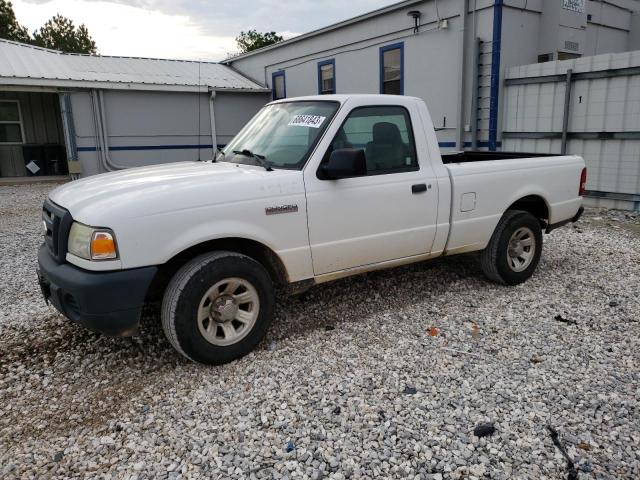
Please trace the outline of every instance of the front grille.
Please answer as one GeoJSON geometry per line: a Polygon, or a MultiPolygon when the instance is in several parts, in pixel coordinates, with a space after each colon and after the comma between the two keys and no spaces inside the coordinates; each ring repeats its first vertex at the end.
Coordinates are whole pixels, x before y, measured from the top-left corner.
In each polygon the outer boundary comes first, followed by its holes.
{"type": "Polygon", "coordinates": [[[67,240],[72,221],[71,214],[65,209],[55,204],[47,199],[43,206],[42,218],[46,228],[45,237],[45,242],[52,256],[56,259],[58,263],[63,263],[67,252],[67,240]]]}

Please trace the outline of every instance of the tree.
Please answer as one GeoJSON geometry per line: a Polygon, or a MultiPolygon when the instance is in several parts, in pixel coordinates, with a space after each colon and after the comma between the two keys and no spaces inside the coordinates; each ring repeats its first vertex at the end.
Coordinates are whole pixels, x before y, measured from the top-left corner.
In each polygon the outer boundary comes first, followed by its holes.
{"type": "Polygon", "coordinates": [[[262,33],[258,32],[254,29],[244,32],[243,30],[235,40],[242,54],[248,52],[277,43],[283,40],[283,37],[274,32],[270,32],[262,33]]]}
{"type": "Polygon", "coordinates": [[[26,43],[30,42],[30,37],[27,29],[18,22],[14,13],[12,4],[10,1],[0,0],[0,38],[26,43]]]}
{"type": "Polygon", "coordinates": [[[97,50],[95,43],[84,24],[76,28],[71,20],[59,14],[57,14],[38,30],[33,33],[33,43],[39,46],[71,53],[95,54],[97,50]]]}

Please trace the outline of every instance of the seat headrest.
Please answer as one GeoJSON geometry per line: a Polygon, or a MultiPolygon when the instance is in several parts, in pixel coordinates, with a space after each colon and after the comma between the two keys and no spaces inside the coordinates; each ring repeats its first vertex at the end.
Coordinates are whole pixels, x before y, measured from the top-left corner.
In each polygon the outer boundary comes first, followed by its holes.
{"type": "Polygon", "coordinates": [[[397,125],[393,123],[385,122],[380,122],[373,125],[373,143],[378,144],[386,144],[390,145],[401,144],[402,140],[400,131],[397,125]]]}

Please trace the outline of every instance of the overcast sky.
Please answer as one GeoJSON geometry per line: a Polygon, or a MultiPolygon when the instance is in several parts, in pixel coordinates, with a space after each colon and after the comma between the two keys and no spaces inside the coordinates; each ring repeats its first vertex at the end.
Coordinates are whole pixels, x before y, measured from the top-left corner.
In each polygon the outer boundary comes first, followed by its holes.
{"type": "Polygon", "coordinates": [[[46,22],[49,18],[58,13],[70,18],[77,24],[85,23],[97,44],[99,53],[106,55],[136,56],[209,60],[220,60],[236,50],[234,39],[240,31],[254,28],[260,31],[276,31],[287,38],[394,3],[398,0],[238,0],[232,1],[176,0],[12,0],[18,20],[32,31],[46,22]]]}

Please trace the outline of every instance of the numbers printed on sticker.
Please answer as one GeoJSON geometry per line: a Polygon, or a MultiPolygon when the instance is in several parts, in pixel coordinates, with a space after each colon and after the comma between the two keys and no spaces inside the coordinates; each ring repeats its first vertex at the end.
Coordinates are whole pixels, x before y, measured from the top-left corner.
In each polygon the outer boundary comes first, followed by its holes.
{"type": "Polygon", "coordinates": [[[288,125],[291,126],[298,126],[310,128],[319,128],[327,117],[315,115],[295,115],[288,125]]]}

